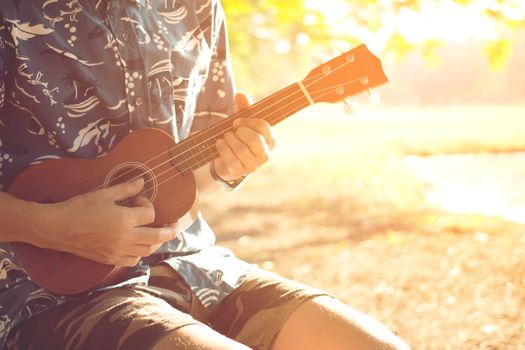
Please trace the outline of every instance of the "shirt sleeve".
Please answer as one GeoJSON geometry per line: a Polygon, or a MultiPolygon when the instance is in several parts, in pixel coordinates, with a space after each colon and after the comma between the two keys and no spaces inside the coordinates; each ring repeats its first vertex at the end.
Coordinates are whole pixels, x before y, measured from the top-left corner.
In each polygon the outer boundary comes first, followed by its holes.
{"type": "Polygon", "coordinates": [[[212,36],[214,44],[212,48],[212,53],[207,77],[197,101],[195,117],[192,128],[192,132],[206,128],[228,116],[234,112],[234,102],[235,86],[228,45],[227,30],[224,12],[219,2],[218,2],[214,18],[214,32],[212,36]]]}
{"type": "MultiPolygon", "coordinates": [[[[2,18],[0,18],[0,110],[3,108],[5,100],[6,88],[6,83],[8,72],[8,61],[11,54],[14,49],[14,45],[11,38],[9,31],[2,18]]],[[[1,124],[1,115],[0,113],[0,126],[1,124]]]]}

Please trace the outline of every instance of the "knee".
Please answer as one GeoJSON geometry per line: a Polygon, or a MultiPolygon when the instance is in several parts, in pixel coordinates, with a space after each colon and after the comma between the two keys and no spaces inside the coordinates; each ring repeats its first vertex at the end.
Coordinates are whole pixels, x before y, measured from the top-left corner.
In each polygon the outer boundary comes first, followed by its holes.
{"type": "Polygon", "coordinates": [[[331,311],[330,319],[333,320],[332,325],[344,331],[338,334],[345,333],[344,349],[377,350],[410,350],[409,345],[382,323],[370,316],[351,308],[337,300],[325,300],[322,301],[324,307],[331,311]]]}
{"type": "MultiPolygon", "coordinates": [[[[355,323],[353,326],[357,328],[357,332],[353,331],[353,335],[358,334],[355,338],[363,340],[363,345],[365,345],[362,349],[373,350],[410,350],[410,346],[403,340],[383,324],[377,320],[368,315],[358,313],[361,315],[353,319],[355,323]]],[[[360,349],[362,348],[358,347],[356,348],[360,349]]]]}
{"type": "Polygon", "coordinates": [[[392,338],[387,340],[383,342],[382,342],[381,346],[376,349],[381,350],[410,350],[410,346],[397,336],[394,335],[389,338],[392,338]]]}
{"type": "Polygon", "coordinates": [[[152,350],[170,350],[174,349],[183,350],[193,350],[197,349],[202,350],[251,350],[246,346],[228,338],[206,326],[202,325],[188,325],[177,329],[160,340],[152,350]]]}

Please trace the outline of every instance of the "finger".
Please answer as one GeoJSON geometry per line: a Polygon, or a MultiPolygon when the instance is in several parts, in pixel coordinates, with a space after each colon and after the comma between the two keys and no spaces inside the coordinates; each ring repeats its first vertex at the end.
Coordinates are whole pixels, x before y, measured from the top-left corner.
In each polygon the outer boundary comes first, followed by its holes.
{"type": "Polygon", "coordinates": [[[105,264],[111,265],[122,266],[133,266],[137,264],[141,257],[137,255],[129,255],[126,252],[114,253],[99,251],[88,250],[85,255],[81,255],[84,257],[91,260],[105,264]]]}
{"type": "Polygon", "coordinates": [[[253,155],[255,156],[257,165],[260,165],[268,160],[268,156],[269,150],[267,145],[263,136],[252,129],[243,127],[238,129],[235,133],[236,137],[243,143],[247,146],[253,155]]]}
{"type": "Polygon", "coordinates": [[[178,221],[164,225],[166,226],[164,227],[170,228],[176,230],[176,232],[181,232],[183,230],[182,223],[178,221]]]}
{"type": "Polygon", "coordinates": [[[228,132],[224,135],[224,140],[226,144],[231,150],[234,155],[242,164],[242,173],[251,173],[257,169],[257,165],[256,156],[247,145],[240,140],[234,133],[228,132]]]}
{"type": "Polygon", "coordinates": [[[239,118],[235,120],[233,124],[236,129],[243,127],[249,128],[262,135],[268,147],[268,149],[273,150],[276,140],[275,135],[273,129],[269,123],[262,119],[239,118]]]}
{"type": "Polygon", "coordinates": [[[140,207],[153,208],[153,204],[150,200],[143,196],[135,196],[137,197],[133,197],[130,201],[131,206],[134,207],[140,207]]]}
{"type": "Polygon", "coordinates": [[[159,249],[162,245],[163,244],[146,245],[142,245],[137,244],[133,245],[128,248],[126,253],[130,256],[145,257],[150,255],[159,249]]]}
{"type": "Polygon", "coordinates": [[[133,222],[135,226],[139,226],[151,224],[155,221],[155,209],[153,204],[150,200],[145,197],[141,196],[135,196],[131,201],[132,206],[130,211],[134,218],[133,222]]]}
{"type": "Polygon", "coordinates": [[[246,93],[242,92],[237,92],[235,95],[234,99],[235,99],[236,112],[240,111],[240,110],[248,108],[251,104],[251,99],[246,93]]]}
{"type": "Polygon", "coordinates": [[[122,208],[128,212],[122,215],[128,216],[129,221],[132,226],[140,226],[152,224],[155,220],[155,210],[153,204],[149,200],[145,200],[142,206],[122,208]]]}
{"type": "Polygon", "coordinates": [[[136,196],[140,193],[144,186],[144,178],[140,178],[133,181],[119,184],[112,186],[102,190],[106,192],[115,202],[120,201],[136,196]]]}
{"type": "Polygon", "coordinates": [[[167,241],[174,239],[180,231],[178,228],[170,227],[150,228],[152,227],[136,227],[131,231],[130,236],[130,241],[136,244],[146,245],[150,245],[161,244],[167,241]]]}
{"type": "Polygon", "coordinates": [[[139,256],[123,256],[113,259],[115,260],[111,263],[117,266],[122,266],[131,267],[135,266],[139,262],[141,257],[139,256]]]}
{"type": "Polygon", "coordinates": [[[222,164],[227,170],[229,174],[235,177],[239,177],[239,176],[243,175],[243,165],[241,161],[237,158],[231,149],[224,140],[220,139],[216,141],[216,148],[220,158],[222,164]]]}

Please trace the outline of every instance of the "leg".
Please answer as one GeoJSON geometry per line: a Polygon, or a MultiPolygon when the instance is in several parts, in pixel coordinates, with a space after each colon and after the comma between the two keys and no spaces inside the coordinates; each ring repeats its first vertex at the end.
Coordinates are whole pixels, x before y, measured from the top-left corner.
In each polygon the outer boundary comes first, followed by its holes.
{"type": "Polygon", "coordinates": [[[242,344],[234,341],[226,337],[206,326],[202,325],[189,325],[178,329],[169,334],[159,341],[152,349],[153,350],[207,350],[248,350],[251,349],[242,344]]]}
{"type": "Polygon", "coordinates": [[[187,314],[175,308],[165,301],[153,295],[144,288],[118,288],[96,293],[86,297],[68,302],[34,317],[20,325],[10,334],[7,343],[7,350],[45,349],[100,349],[123,350],[147,349],[208,350],[247,350],[248,348],[219,334],[187,314]]]}
{"type": "Polygon", "coordinates": [[[409,350],[408,346],[376,320],[354,310],[343,304],[325,292],[260,269],[254,269],[236,290],[221,302],[210,318],[211,327],[228,337],[258,350],[307,350],[311,349],[322,350],[409,350]]]}
{"type": "Polygon", "coordinates": [[[406,350],[410,348],[379,322],[371,317],[358,312],[331,297],[321,296],[310,299],[301,305],[290,317],[284,325],[274,343],[273,350],[296,350],[320,349],[343,350],[406,350]]]}

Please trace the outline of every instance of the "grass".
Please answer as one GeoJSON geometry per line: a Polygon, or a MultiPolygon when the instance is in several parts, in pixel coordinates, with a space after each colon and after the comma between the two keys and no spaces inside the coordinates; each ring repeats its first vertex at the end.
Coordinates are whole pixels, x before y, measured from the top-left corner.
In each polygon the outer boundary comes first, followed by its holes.
{"type": "Polygon", "coordinates": [[[208,220],[217,233],[220,244],[230,247],[242,258],[284,275],[329,291],[350,305],[379,319],[409,342],[414,349],[525,349],[525,316],[521,311],[525,305],[525,231],[523,226],[497,217],[447,213],[427,200],[426,189],[402,161],[405,155],[432,155],[436,154],[512,152],[525,150],[525,107],[514,106],[365,109],[350,117],[342,116],[334,106],[317,106],[276,126],[278,145],[270,163],[262,167],[239,191],[214,195],[203,203],[208,220]]]}

